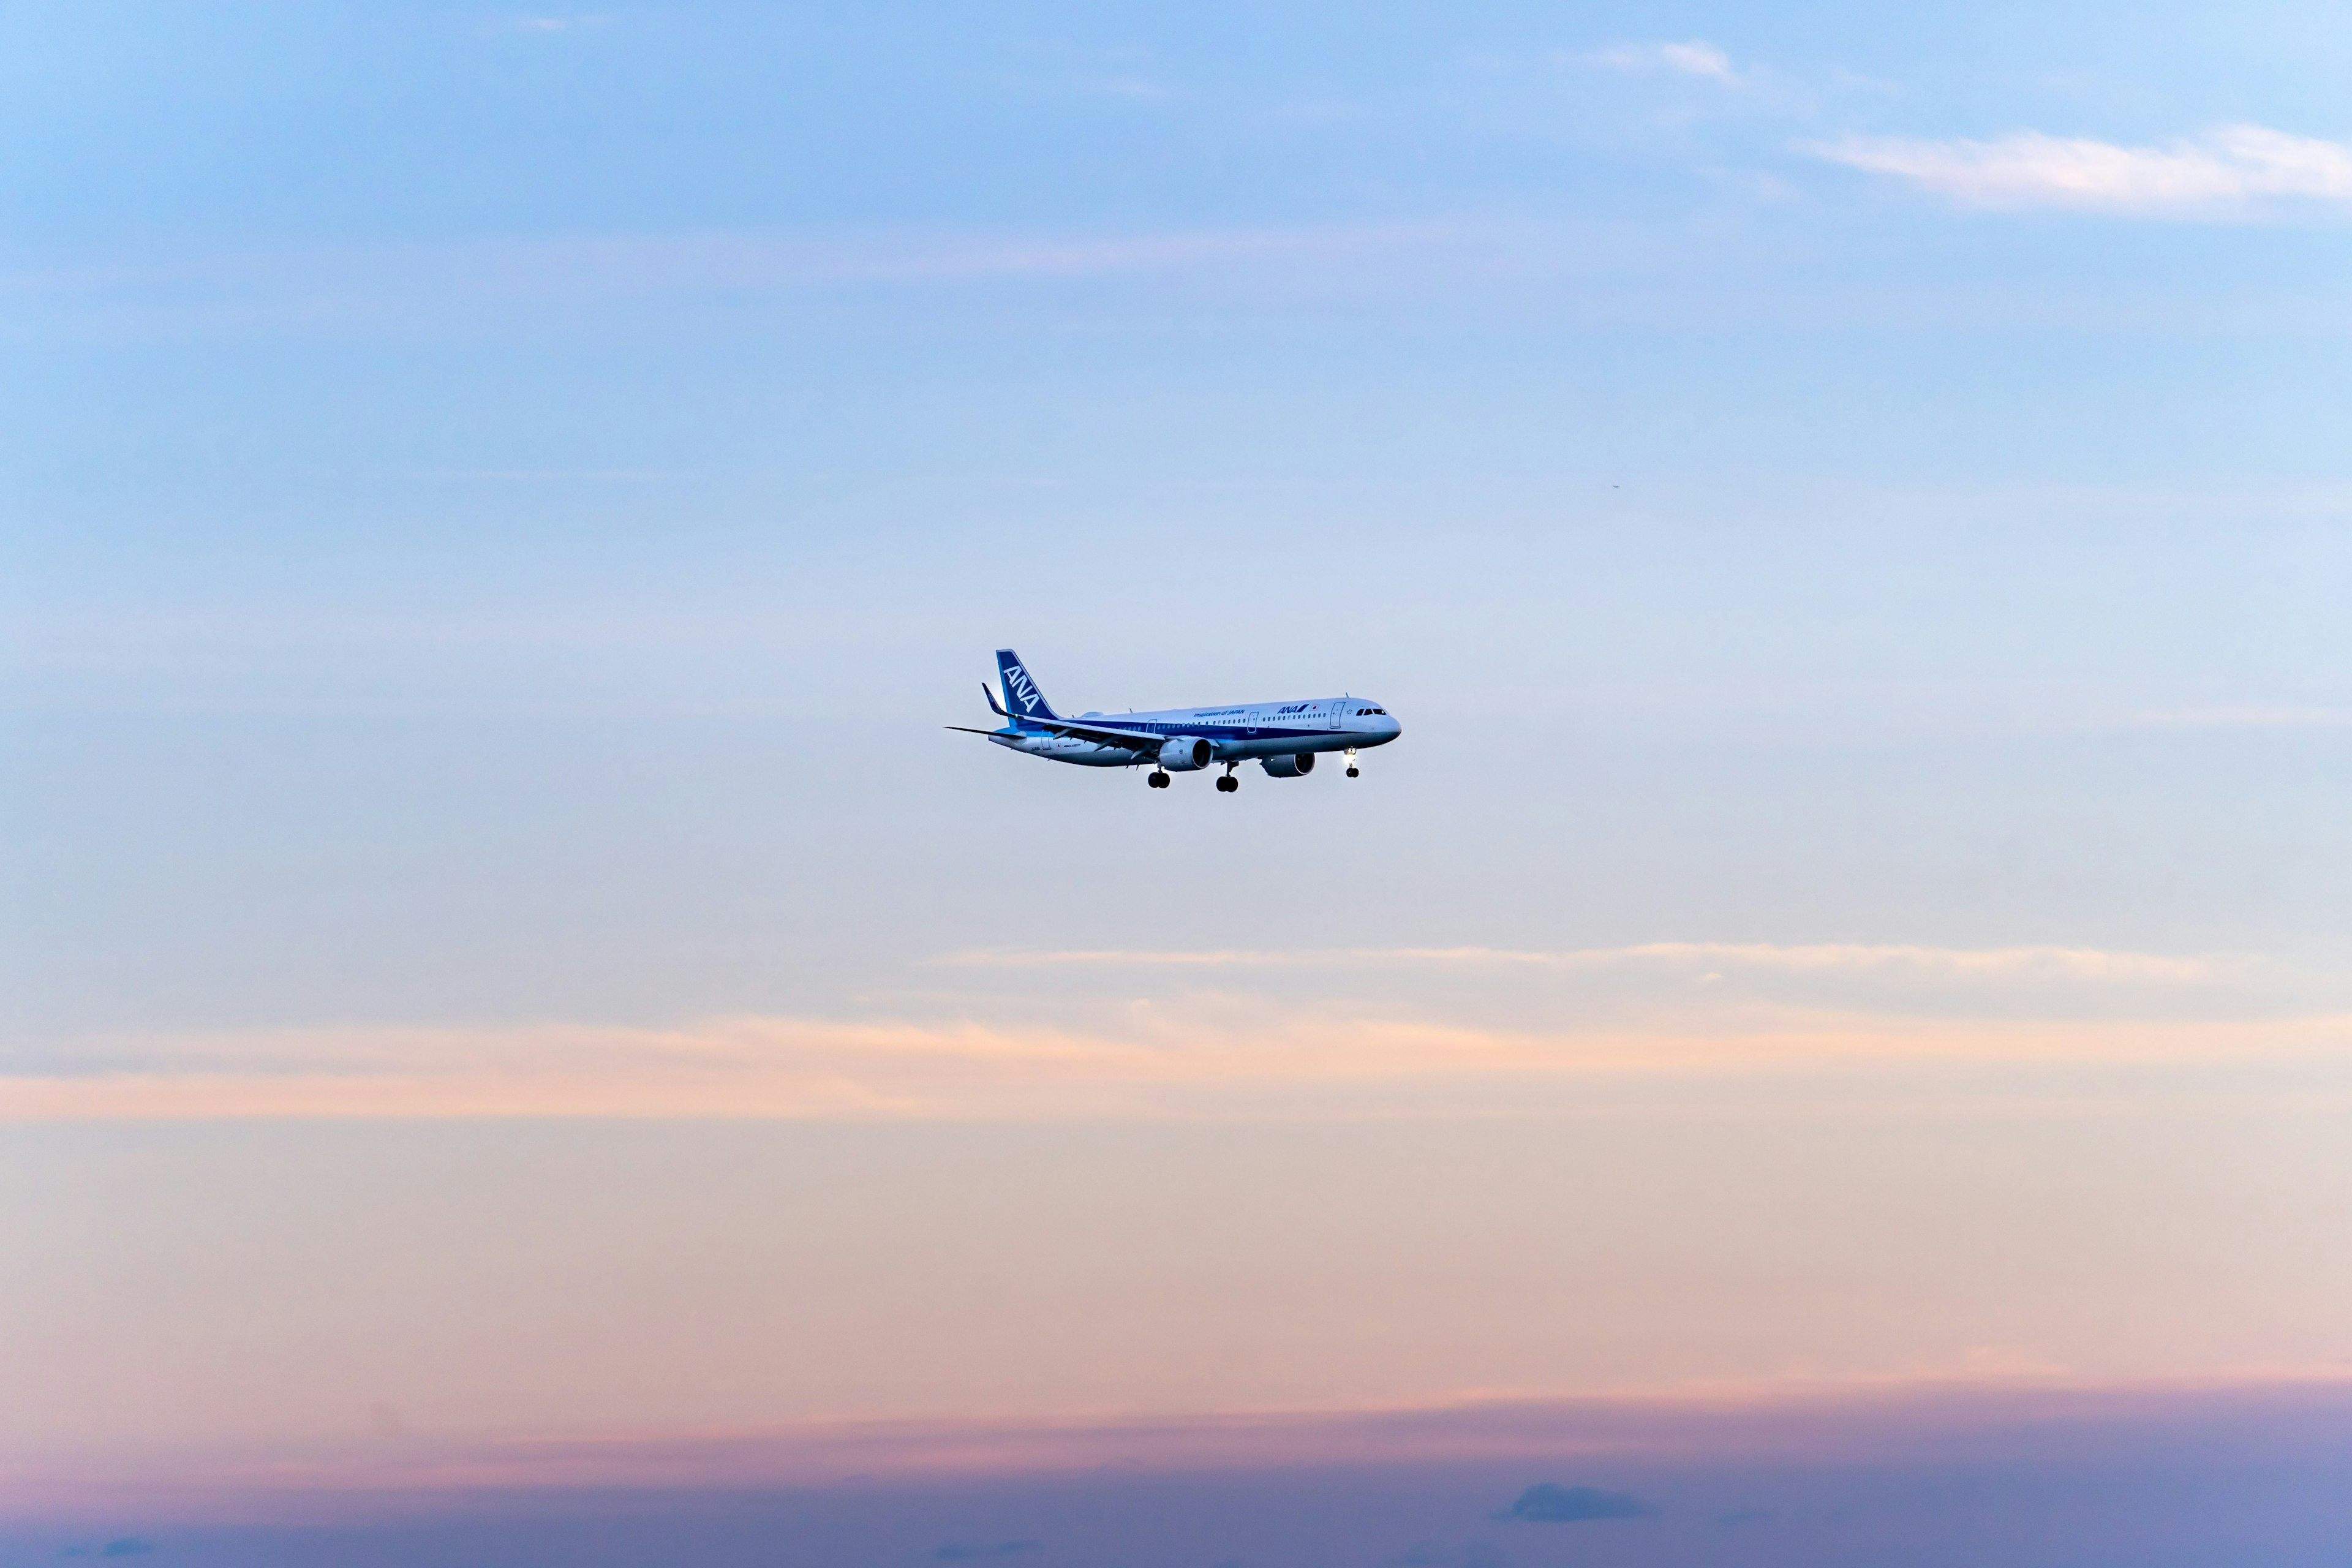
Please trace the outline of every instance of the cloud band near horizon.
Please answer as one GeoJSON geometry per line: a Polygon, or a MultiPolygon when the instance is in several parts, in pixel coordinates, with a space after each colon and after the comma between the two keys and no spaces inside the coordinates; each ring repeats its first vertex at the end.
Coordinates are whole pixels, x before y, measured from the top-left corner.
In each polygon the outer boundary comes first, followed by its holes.
{"type": "Polygon", "coordinates": [[[949,955],[940,962],[959,966],[1018,968],[1067,966],[1272,967],[1392,962],[1454,965],[1504,965],[1571,969],[1683,963],[1720,963],[1790,972],[1853,973],[1888,971],[1991,978],[2053,976],[2091,981],[2200,982],[2256,967],[2262,961],[2244,955],[2171,955],[2050,945],[1970,949],[1909,943],[1659,942],[1608,947],[1546,951],[1481,946],[1265,950],[975,950],[949,955]]]}
{"type": "Polygon", "coordinates": [[[1315,1468],[1676,1457],[1842,1462],[1927,1450],[1943,1457],[2063,1458],[2085,1432],[2263,1429],[2278,1434],[2334,1429],[2352,1415],[2352,1381],[2339,1368],[2284,1367],[2190,1377],[2109,1380],[2007,1373],[1727,1383],[1646,1392],[1570,1394],[1492,1391],[1414,1405],[1214,1411],[1148,1416],[1093,1415],[807,1421],[730,1429],[416,1435],[365,1445],[323,1441],[150,1448],[136,1456],[56,1454],[15,1468],[14,1486],[0,1488],[0,1519],[118,1505],[125,1492],[167,1500],[194,1514],[236,1517],[268,1498],[340,1510],[379,1506],[404,1494],[452,1499],[493,1489],[838,1487],[919,1479],[981,1479],[1099,1472],[1108,1465],[1150,1475],[1315,1468]]]}
{"type": "Polygon", "coordinates": [[[1714,1074],[1756,1075],[1882,1066],[1976,1064],[2001,1067],[2332,1061],[2352,1058],[2352,1014],[2258,1020],[1930,1018],[1772,1005],[1738,1005],[1651,1020],[1518,1030],[1282,1008],[1263,1015],[1140,1005],[1095,1028],[758,1016],[711,1019],[671,1028],[556,1025],[442,1028],[284,1029],[110,1041],[98,1063],[23,1068],[0,1077],[0,1121],[244,1118],[605,1118],[971,1121],[1379,1113],[1401,1091],[1422,1111],[1523,1113],[1539,1105],[1541,1086],[1714,1074]]]}

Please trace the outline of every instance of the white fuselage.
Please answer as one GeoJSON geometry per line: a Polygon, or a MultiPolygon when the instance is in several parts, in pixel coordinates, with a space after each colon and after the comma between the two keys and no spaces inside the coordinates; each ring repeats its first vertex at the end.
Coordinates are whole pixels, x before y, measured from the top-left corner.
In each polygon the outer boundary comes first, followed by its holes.
{"type": "MultiPolygon", "coordinates": [[[[1210,742],[1214,763],[1327,752],[1349,752],[1384,744],[1398,738],[1402,725],[1375,700],[1345,698],[1223,705],[1118,714],[1086,713],[1068,722],[1098,725],[1167,740],[1195,737],[1210,742]]],[[[1156,765],[1157,755],[1129,745],[1113,745],[1031,728],[1018,721],[988,737],[1000,745],[1033,755],[1085,766],[1156,765]]]]}

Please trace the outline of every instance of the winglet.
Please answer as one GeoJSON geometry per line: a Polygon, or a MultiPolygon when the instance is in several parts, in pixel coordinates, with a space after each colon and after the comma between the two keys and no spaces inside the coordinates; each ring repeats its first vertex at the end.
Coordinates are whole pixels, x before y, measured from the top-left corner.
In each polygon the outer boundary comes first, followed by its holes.
{"type": "Polygon", "coordinates": [[[1010,718],[1009,714],[998,702],[994,693],[986,682],[982,682],[983,694],[992,712],[1001,718],[1010,718]]]}

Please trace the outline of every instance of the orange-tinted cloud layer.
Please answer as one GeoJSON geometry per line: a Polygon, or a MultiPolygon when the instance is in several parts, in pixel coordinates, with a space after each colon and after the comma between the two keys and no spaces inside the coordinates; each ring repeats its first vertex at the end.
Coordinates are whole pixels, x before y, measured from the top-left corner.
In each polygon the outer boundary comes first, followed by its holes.
{"type": "Polygon", "coordinates": [[[1139,1006],[1095,1028],[980,1023],[853,1022],[761,1016],[713,1019],[668,1029],[561,1025],[468,1029],[366,1028],[265,1031],[102,1042],[95,1064],[0,1077],[0,1119],[278,1117],[730,1117],[815,1120],[1007,1119],[1202,1114],[1306,1092],[1445,1089],[1455,1109],[1523,1104],[1528,1089],[1593,1076],[1778,1071],[1854,1063],[1967,1062],[2017,1065],[2327,1058],[2352,1049],[2352,1015],[2262,1019],[2043,1019],[1916,1017],[1762,1004],[1689,1005],[1641,1018],[1563,1019],[1556,1027],[1516,1029],[1322,1014],[1311,1007],[1187,1010],[1139,1006]]]}

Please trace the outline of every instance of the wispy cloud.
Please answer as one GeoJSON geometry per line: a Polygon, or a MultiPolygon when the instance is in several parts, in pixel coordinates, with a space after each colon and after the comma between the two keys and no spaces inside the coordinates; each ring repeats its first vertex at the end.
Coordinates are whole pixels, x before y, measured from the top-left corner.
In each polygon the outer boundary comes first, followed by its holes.
{"type": "Polygon", "coordinates": [[[1583,1486],[1565,1486],[1556,1483],[1541,1483],[1528,1489],[1495,1518],[1517,1522],[1570,1523],[1640,1519],[1655,1516],[1658,1509],[1630,1494],[1583,1486]]]}
{"type": "Polygon", "coordinates": [[[158,1550],[152,1543],[141,1537],[125,1537],[111,1540],[98,1547],[70,1546],[62,1550],[58,1555],[68,1558],[97,1557],[103,1559],[114,1559],[150,1554],[158,1550]]]}
{"type": "Polygon", "coordinates": [[[1658,942],[1612,947],[1550,951],[1484,947],[1269,950],[971,952],[950,955],[942,963],[973,967],[1135,966],[1195,968],[1300,966],[1341,963],[1390,963],[1588,969],[1663,963],[1737,965],[1806,973],[1909,973],[1937,975],[2190,983],[2243,972],[2258,961],[2242,957],[2177,956],[2058,946],[2021,946],[1967,949],[1913,944],[1658,942]]]}
{"type": "Polygon", "coordinates": [[[1710,1001],[1629,1018],[1572,1017],[1545,1027],[1418,1021],[1321,1006],[1138,1005],[1091,1027],[740,1016],[661,1029],[568,1025],[460,1029],[294,1029],[87,1042],[54,1059],[0,1069],[0,1121],[69,1119],[595,1117],[825,1121],[992,1121],[1378,1112],[1383,1106],[1523,1112],[1541,1086],[1610,1078],[1782,1072],[1861,1064],[1976,1063],[2017,1066],[2342,1058],[2352,1047],[2352,1016],[2324,1015],[2290,1018],[2068,1020],[1925,1016],[1710,1001]]]}
{"type": "MultiPolygon", "coordinates": [[[[368,1501],[404,1492],[450,1496],[520,1488],[542,1510],[549,1488],[819,1488],[944,1479],[961,1488],[991,1477],[1268,1472],[1416,1464],[1523,1466],[1615,1457],[1653,1474],[1663,1456],[1713,1457],[1738,1467],[1853,1459],[1878,1468],[1895,1455],[1929,1451],[1947,1462],[1993,1461],[2042,1474],[2080,1455],[2085,1436],[2105,1431],[2143,1469],[2151,1436],[2186,1436],[2243,1463],[2250,1447],[2286,1460],[2336,1442],[2352,1411],[2352,1384],[2340,1365],[2228,1377],[2111,1384],[1970,1370],[1839,1381],[1780,1380],[1586,1398],[1495,1394],[1419,1406],[1203,1414],[1133,1419],[828,1421],[741,1430],[639,1431],[435,1440],[393,1455],[380,1447],[274,1446],[264,1461],[217,1448],[91,1457],[61,1447],[16,1462],[16,1496],[79,1512],[120,1509],[127,1481],[198,1518],[236,1517],[269,1497],[339,1505],[374,1523],[368,1501]]],[[[1591,1505],[1649,1507],[1637,1497],[1538,1486],[1518,1519],[1552,1523],[1600,1517],[1591,1505]]],[[[985,1552],[1027,1559],[1009,1542],[941,1549],[937,1559],[965,1562],[985,1552]]]]}
{"type": "Polygon", "coordinates": [[[1992,140],[1850,136],[1806,144],[1804,150],[1831,162],[1901,179],[1966,205],[1991,209],[2065,208],[2170,218],[2221,218],[2249,216],[2279,200],[2352,203],[2352,146],[2248,124],[2219,128],[2203,135],[2145,147],[2024,132],[1992,140]]]}
{"type": "Polygon", "coordinates": [[[494,311],[498,320],[552,319],[658,297],[729,302],[832,289],[1031,286],[1119,279],[1203,289],[1219,297],[1342,300],[1471,281],[1540,280],[1629,268],[1658,258],[1624,240],[1522,223],[1467,218],[1078,235],[883,231],[493,239],[196,256],[124,266],[99,258],[0,272],[0,320],[12,333],[44,326],[102,331],[394,328],[407,331],[471,320],[467,312],[494,311]]]}
{"type": "Polygon", "coordinates": [[[2284,706],[2248,706],[2241,707],[2190,708],[2153,711],[2135,716],[2128,723],[2129,728],[2165,729],[2328,729],[2352,724],[2352,710],[2284,706]]]}
{"type": "Polygon", "coordinates": [[[1577,58],[1588,63],[1624,72],[1668,71],[1736,86],[1742,79],[1725,50],[1702,39],[1685,42],[1622,44],[1577,58]]]}

